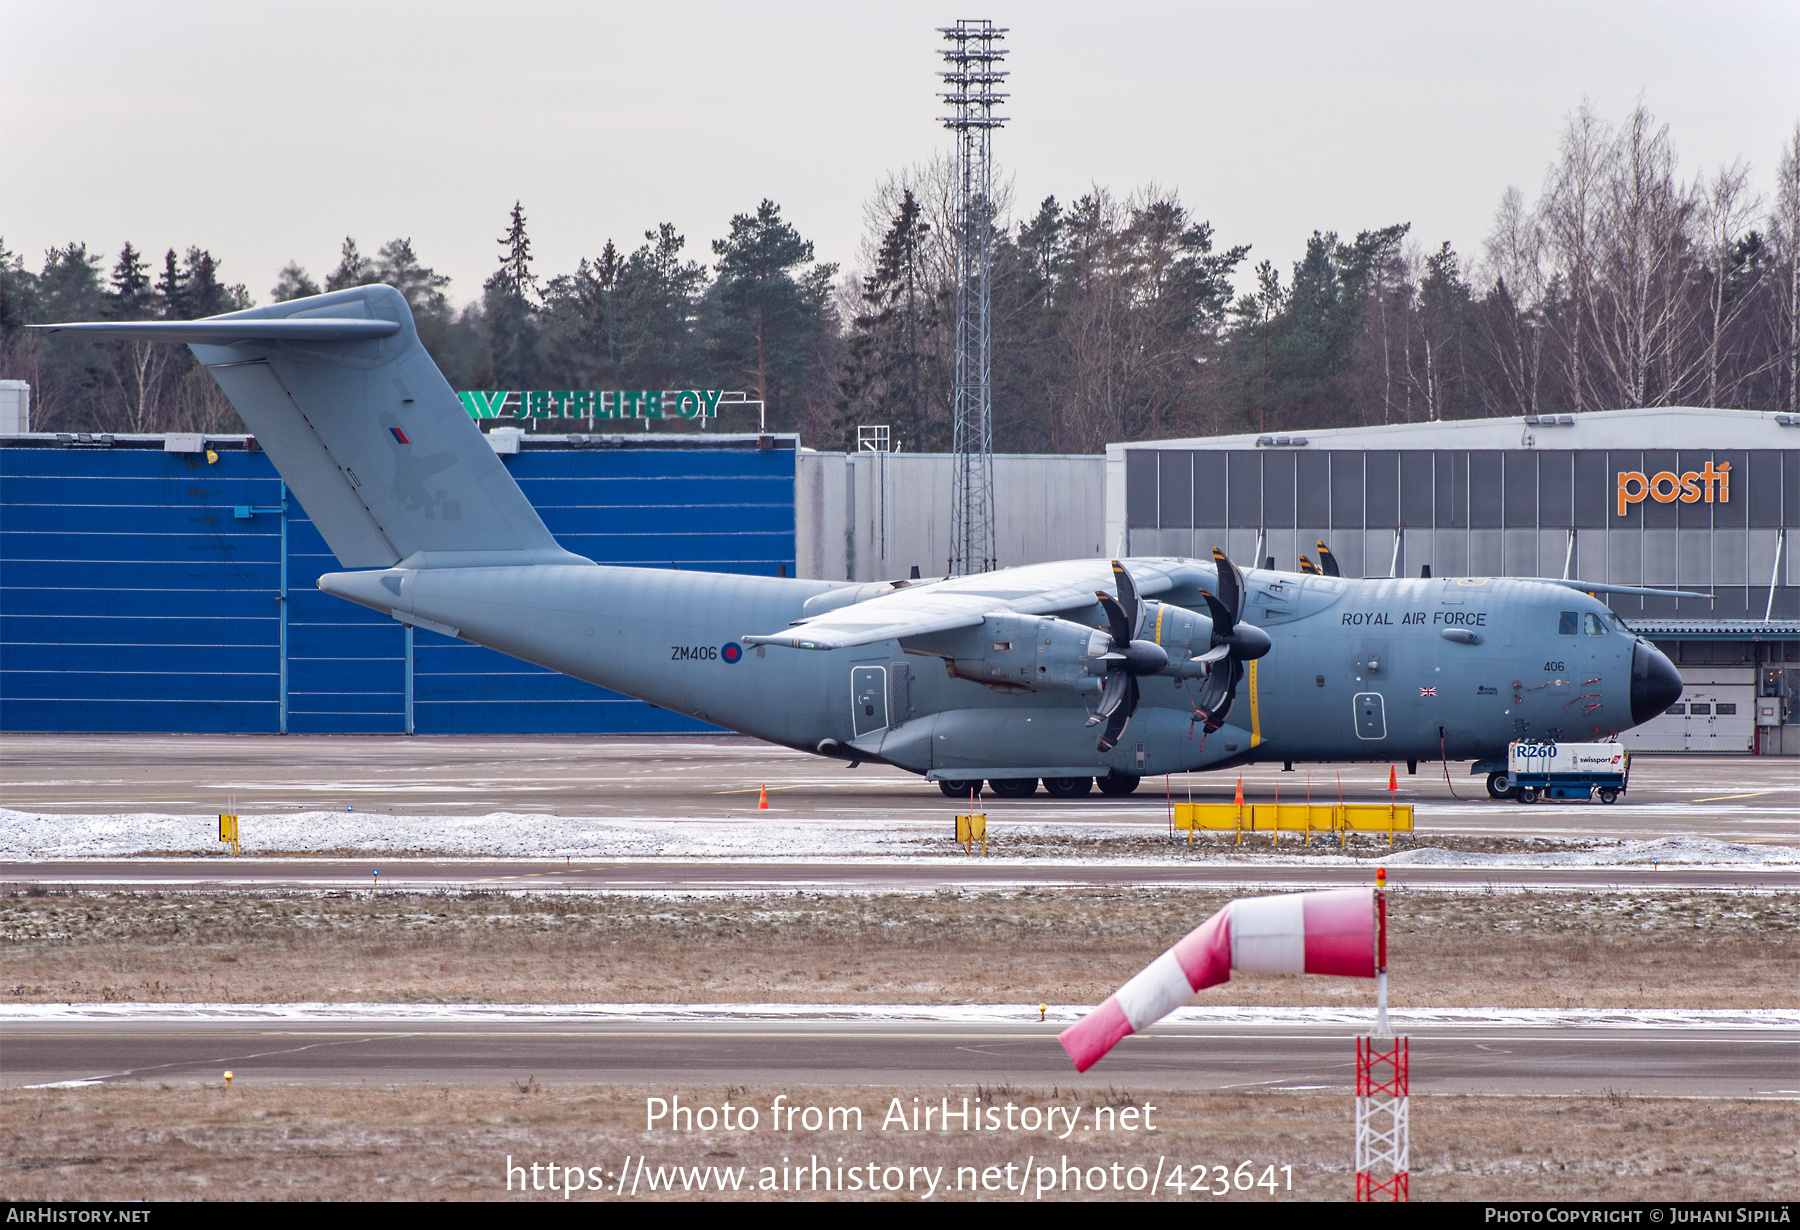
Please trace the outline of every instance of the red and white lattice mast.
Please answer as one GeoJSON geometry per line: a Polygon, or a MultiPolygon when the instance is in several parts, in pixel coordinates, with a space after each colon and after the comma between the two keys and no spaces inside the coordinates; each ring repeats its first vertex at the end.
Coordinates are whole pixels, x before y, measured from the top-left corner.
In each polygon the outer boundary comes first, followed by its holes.
{"type": "Polygon", "coordinates": [[[1376,1034],[1356,1038],[1357,1052],[1355,1118],[1356,1201],[1362,1202],[1382,1200],[1401,1201],[1409,1200],[1409,1038],[1394,1036],[1389,1029],[1387,1008],[1386,899],[1385,867],[1377,870],[1377,936],[1376,969],[1378,1004],[1376,1034]]]}

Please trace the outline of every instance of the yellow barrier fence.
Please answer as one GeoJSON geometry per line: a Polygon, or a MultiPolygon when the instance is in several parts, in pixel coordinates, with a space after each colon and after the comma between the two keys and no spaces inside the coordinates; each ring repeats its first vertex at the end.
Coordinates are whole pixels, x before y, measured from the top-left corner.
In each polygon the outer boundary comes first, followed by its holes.
{"type": "Polygon", "coordinates": [[[985,813],[967,814],[956,815],[956,841],[965,846],[966,852],[972,853],[972,844],[978,841],[982,844],[984,856],[986,853],[987,841],[986,837],[987,817],[985,813]]]}
{"type": "Polygon", "coordinates": [[[1174,803],[1173,808],[1174,827],[1178,830],[1222,831],[1249,834],[1265,833],[1276,839],[1281,832],[1313,833],[1346,835],[1350,832],[1411,833],[1414,827],[1414,805],[1366,803],[1347,804],[1265,803],[1174,803]]]}

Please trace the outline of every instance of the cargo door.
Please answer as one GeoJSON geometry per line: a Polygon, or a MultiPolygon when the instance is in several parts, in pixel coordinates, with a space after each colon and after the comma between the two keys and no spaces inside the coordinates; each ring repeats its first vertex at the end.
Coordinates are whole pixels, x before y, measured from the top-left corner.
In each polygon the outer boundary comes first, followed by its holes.
{"type": "Polygon", "coordinates": [[[886,668],[878,665],[852,667],[852,686],[853,730],[856,738],[884,730],[889,724],[886,668]]]}
{"type": "Polygon", "coordinates": [[[1357,738],[1364,740],[1380,740],[1386,737],[1384,696],[1377,692],[1360,692],[1353,697],[1357,738]]]}

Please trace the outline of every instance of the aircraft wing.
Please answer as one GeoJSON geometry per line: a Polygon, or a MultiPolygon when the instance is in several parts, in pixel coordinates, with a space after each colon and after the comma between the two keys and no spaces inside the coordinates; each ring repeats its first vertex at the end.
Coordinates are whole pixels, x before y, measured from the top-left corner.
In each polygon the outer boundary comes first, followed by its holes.
{"type": "Polygon", "coordinates": [[[746,645],[774,645],[805,649],[830,650],[980,625],[997,607],[992,599],[981,595],[920,593],[907,596],[903,593],[852,605],[796,623],[789,632],[742,637],[746,645]],[[905,595],[910,601],[898,601],[905,595]]]}
{"type": "Polygon", "coordinates": [[[1714,595],[1688,590],[1653,588],[1634,585],[1599,583],[1571,579],[1553,578],[1519,578],[1560,586],[1574,590],[1596,594],[1600,593],[1697,599],[1710,599],[1714,595]]]}
{"type": "MultiPolygon", "coordinates": [[[[742,637],[744,644],[830,650],[977,626],[992,614],[1052,615],[1093,607],[1096,591],[1110,592],[1115,584],[1109,561],[1096,560],[1035,565],[964,577],[899,590],[796,622],[789,631],[742,637]]],[[[1213,572],[1169,561],[1132,561],[1128,564],[1143,596],[1163,593],[1180,583],[1212,578],[1213,572]]]]}

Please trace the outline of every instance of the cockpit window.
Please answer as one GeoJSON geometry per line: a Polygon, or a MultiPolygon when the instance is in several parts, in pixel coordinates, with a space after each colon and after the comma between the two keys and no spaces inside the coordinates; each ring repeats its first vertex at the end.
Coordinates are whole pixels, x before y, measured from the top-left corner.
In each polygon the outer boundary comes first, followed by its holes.
{"type": "Polygon", "coordinates": [[[1583,630],[1585,635],[1592,636],[1603,636],[1608,634],[1609,629],[1606,623],[1599,617],[1591,613],[1584,613],[1583,620],[1583,630]]]}
{"type": "Polygon", "coordinates": [[[1559,634],[1571,636],[1577,635],[1579,622],[1578,613],[1573,611],[1562,611],[1559,618],[1559,634]]]}

